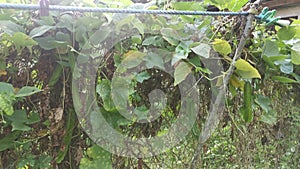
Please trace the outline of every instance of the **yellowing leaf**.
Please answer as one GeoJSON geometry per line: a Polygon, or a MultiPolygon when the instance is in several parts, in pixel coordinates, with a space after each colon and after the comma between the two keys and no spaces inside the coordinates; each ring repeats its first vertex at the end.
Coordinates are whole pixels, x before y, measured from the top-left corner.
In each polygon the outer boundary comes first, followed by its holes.
{"type": "Polygon", "coordinates": [[[187,63],[183,62],[179,62],[181,63],[175,68],[174,77],[175,81],[174,79],[174,83],[175,87],[177,85],[186,79],[186,78],[191,71],[191,65],[190,67],[187,63]]]}
{"type": "Polygon", "coordinates": [[[223,84],[223,76],[219,76],[217,79],[217,81],[215,85],[218,87],[222,86],[223,84]]]}
{"type": "Polygon", "coordinates": [[[238,77],[237,77],[233,75],[234,76],[231,76],[230,80],[230,84],[235,87],[240,89],[243,90],[245,82],[238,79],[238,77]]]}
{"type": "Polygon", "coordinates": [[[256,68],[255,68],[246,61],[242,59],[238,59],[240,60],[237,60],[235,66],[239,75],[243,78],[247,79],[256,78],[261,78],[261,76],[256,68]]]}
{"type": "Polygon", "coordinates": [[[0,70],[0,77],[3,76],[7,75],[7,72],[4,70],[0,70]]]}
{"type": "Polygon", "coordinates": [[[231,47],[229,43],[227,41],[219,39],[214,39],[216,40],[212,43],[213,45],[213,49],[218,52],[224,56],[226,56],[231,53],[231,47]]]}
{"type": "Polygon", "coordinates": [[[122,65],[126,68],[131,69],[129,68],[133,68],[137,66],[143,61],[143,57],[147,55],[146,54],[138,51],[132,50],[128,52],[124,55],[125,57],[126,58],[122,61],[122,65]]]}

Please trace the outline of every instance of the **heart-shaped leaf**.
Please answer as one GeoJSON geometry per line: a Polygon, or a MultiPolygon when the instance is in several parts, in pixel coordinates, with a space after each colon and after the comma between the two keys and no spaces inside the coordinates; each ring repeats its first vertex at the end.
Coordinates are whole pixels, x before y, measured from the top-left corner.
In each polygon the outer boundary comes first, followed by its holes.
{"type": "Polygon", "coordinates": [[[237,70],[238,74],[240,74],[241,77],[246,79],[257,78],[261,78],[261,76],[256,68],[254,68],[251,64],[246,61],[242,59],[238,59],[240,60],[237,60],[235,66],[237,70]]]}

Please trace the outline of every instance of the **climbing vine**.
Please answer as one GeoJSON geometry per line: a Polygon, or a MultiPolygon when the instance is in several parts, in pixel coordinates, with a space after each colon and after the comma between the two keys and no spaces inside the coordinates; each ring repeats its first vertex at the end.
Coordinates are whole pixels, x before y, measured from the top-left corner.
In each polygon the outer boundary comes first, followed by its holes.
{"type": "MultiPolygon", "coordinates": [[[[238,59],[233,61],[240,42],[244,38],[243,31],[247,22],[247,16],[212,16],[120,14],[102,13],[61,12],[51,11],[49,16],[40,17],[37,11],[26,11],[1,9],[0,14],[0,154],[0,168],[147,168],[186,168],[190,167],[201,136],[209,136],[201,145],[200,157],[195,162],[196,168],[217,168],[221,166],[228,168],[254,167],[263,168],[289,167],[299,168],[300,150],[299,138],[300,116],[299,98],[300,94],[300,20],[295,20],[288,26],[276,25],[273,14],[264,9],[263,14],[251,24],[250,37],[245,39],[245,44],[238,59]],[[196,111],[195,123],[191,125],[191,129],[177,145],[158,155],[143,158],[139,157],[124,157],[110,152],[98,145],[88,136],[104,131],[95,114],[91,114],[92,120],[86,121],[86,114],[79,114],[77,110],[89,110],[92,103],[96,103],[107,123],[116,131],[132,139],[163,137],[181,115],[181,109],[188,107],[186,112],[196,111]],[[221,112],[214,131],[208,135],[203,129],[207,124],[212,107],[220,88],[224,87],[224,80],[231,65],[234,68],[224,92],[221,112]],[[186,81],[192,82],[190,90],[200,95],[195,109],[190,100],[184,98],[181,94],[182,86],[186,81]],[[132,107],[130,116],[131,120],[120,109],[124,104],[132,107]],[[143,65],[144,71],[133,71],[138,65],[143,65]],[[91,85],[74,84],[74,79],[91,85]],[[188,81],[192,76],[196,81],[188,81]],[[118,90],[126,85],[126,90],[118,90]],[[120,41],[115,41],[120,37],[124,38],[120,41]]],[[[56,5],[73,5],[137,9],[152,9],[206,11],[208,4],[213,5],[222,11],[239,11],[247,6],[247,0],[237,1],[206,0],[202,2],[157,1],[146,4],[135,4],[128,0],[112,1],[50,1],[56,5]]],[[[16,0],[12,2],[21,3],[16,0]]]]}

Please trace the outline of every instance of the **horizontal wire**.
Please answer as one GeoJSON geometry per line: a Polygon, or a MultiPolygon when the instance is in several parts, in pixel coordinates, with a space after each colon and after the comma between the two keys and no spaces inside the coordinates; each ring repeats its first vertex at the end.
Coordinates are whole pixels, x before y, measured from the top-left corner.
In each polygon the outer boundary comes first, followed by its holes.
{"type": "MultiPolygon", "coordinates": [[[[168,10],[155,10],[135,9],[128,9],[110,8],[106,8],[88,7],[84,7],[64,6],[50,5],[48,10],[55,11],[71,11],[86,12],[90,12],[111,13],[117,13],[144,14],[158,14],[179,15],[211,15],[215,16],[219,15],[228,16],[245,16],[249,14],[248,12],[220,12],[200,11],[188,11],[168,10]]],[[[20,4],[4,3],[0,3],[0,9],[9,9],[30,10],[38,10],[42,8],[38,5],[30,4],[20,4]]]]}

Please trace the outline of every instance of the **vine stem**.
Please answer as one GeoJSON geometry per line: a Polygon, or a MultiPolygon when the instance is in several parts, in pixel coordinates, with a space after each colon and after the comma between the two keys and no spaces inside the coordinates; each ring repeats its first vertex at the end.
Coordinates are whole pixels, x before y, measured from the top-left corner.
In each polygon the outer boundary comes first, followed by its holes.
{"type": "MultiPolygon", "coordinates": [[[[234,71],[236,62],[241,56],[243,49],[245,46],[247,40],[251,32],[253,22],[255,18],[255,14],[249,13],[245,27],[238,46],[229,68],[227,71],[223,80],[223,85],[219,91],[217,96],[214,102],[211,106],[211,109],[208,117],[203,128],[200,136],[198,141],[198,145],[195,151],[191,164],[190,169],[194,169],[198,167],[196,165],[198,160],[204,144],[212,134],[219,122],[219,118],[221,115],[223,111],[224,106],[225,92],[229,83],[231,77],[234,71]]],[[[251,5],[251,9],[249,10],[256,10],[256,9],[255,5],[251,5]]],[[[256,0],[259,1],[261,0],[256,0]]]]}

